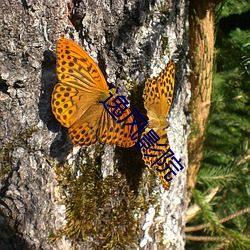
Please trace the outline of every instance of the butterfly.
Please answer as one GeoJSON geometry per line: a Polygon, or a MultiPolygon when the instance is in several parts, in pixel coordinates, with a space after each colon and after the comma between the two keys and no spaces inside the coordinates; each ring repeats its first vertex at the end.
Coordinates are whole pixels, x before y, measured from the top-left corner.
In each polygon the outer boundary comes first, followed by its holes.
{"type": "MultiPolygon", "coordinates": [[[[159,137],[157,144],[153,147],[149,147],[148,149],[141,148],[142,153],[145,164],[150,168],[153,164],[154,169],[162,170],[166,168],[164,161],[164,157],[160,158],[165,152],[167,157],[170,154],[166,152],[171,149],[170,148],[167,135],[165,130],[169,125],[166,119],[170,109],[174,90],[175,76],[175,65],[173,61],[170,61],[167,65],[165,69],[156,77],[150,78],[146,81],[143,93],[144,106],[147,111],[148,120],[148,126],[143,134],[141,138],[145,136],[152,128],[159,137]],[[158,164],[154,164],[158,158],[159,159],[158,164]]],[[[156,171],[160,178],[162,184],[165,189],[169,189],[170,186],[170,182],[166,181],[164,177],[170,170],[160,172],[156,170],[156,171]]],[[[171,158],[166,158],[165,163],[169,164],[171,158]]],[[[168,178],[171,176],[169,174],[168,178]]]]}
{"type": "Polygon", "coordinates": [[[128,108],[115,120],[110,114],[112,111],[112,103],[115,99],[116,95],[116,88],[108,89],[107,83],[100,69],[90,56],[82,48],[72,41],[65,38],[60,38],[57,43],[56,51],[57,57],[56,71],[57,69],[58,82],[54,88],[51,101],[52,111],[59,122],[68,129],[69,136],[74,145],[91,145],[98,141],[108,144],[114,144],[123,147],[130,147],[134,145],[136,141],[130,138],[137,130],[137,126],[124,126],[124,123],[133,123],[133,116],[128,108]],[[103,102],[110,98],[106,104],[107,109],[105,109],[103,102]],[[125,121],[118,123],[126,117],[125,121]]]}

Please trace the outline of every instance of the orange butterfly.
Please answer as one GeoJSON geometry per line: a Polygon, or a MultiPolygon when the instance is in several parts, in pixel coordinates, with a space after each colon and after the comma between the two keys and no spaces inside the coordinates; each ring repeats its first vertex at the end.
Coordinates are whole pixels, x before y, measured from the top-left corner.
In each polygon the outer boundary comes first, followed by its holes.
{"type": "Polygon", "coordinates": [[[57,55],[57,67],[58,83],[55,87],[52,96],[52,110],[56,118],[63,126],[68,128],[68,132],[72,142],[76,145],[90,145],[98,141],[108,144],[114,144],[123,147],[132,147],[137,141],[130,138],[137,130],[136,123],[132,126],[125,126],[124,123],[133,123],[133,117],[128,107],[115,121],[108,112],[112,112],[112,107],[107,107],[107,111],[104,107],[103,102],[110,97],[110,93],[114,96],[108,100],[107,105],[111,105],[117,95],[115,88],[109,90],[105,79],[101,71],[97,65],[83,49],[75,43],[65,38],[60,38],[58,42],[56,51],[57,55]],[[119,122],[126,118],[124,122],[119,122]]]}
{"type": "MultiPolygon", "coordinates": [[[[166,156],[171,155],[166,151],[170,150],[167,134],[166,134],[165,130],[169,125],[166,119],[169,112],[172,100],[174,88],[175,70],[175,66],[173,61],[170,61],[167,65],[165,69],[160,73],[158,77],[151,78],[146,81],[144,90],[143,94],[144,102],[144,106],[147,111],[147,115],[149,119],[148,126],[143,134],[141,138],[142,138],[152,129],[160,138],[156,145],[152,148],[145,149],[141,148],[142,153],[145,164],[149,167],[153,166],[156,169],[162,170],[166,168],[164,163],[170,164],[171,157],[164,159],[164,157],[159,160],[157,165],[155,162],[165,153],[167,153],[166,156]]],[[[156,171],[160,178],[161,182],[165,189],[169,189],[170,185],[170,182],[166,181],[164,177],[169,171],[167,170],[162,172],[156,171]]],[[[168,178],[171,176],[169,174],[168,178]]]]}

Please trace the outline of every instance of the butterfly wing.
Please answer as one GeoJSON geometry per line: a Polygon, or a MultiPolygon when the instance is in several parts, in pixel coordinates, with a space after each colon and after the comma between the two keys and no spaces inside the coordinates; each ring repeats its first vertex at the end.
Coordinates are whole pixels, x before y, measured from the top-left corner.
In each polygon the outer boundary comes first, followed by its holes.
{"type": "MultiPolygon", "coordinates": [[[[154,164],[159,158],[170,149],[170,145],[169,144],[167,135],[165,131],[160,129],[156,130],[155,129],[156,134],[160,137],[160,139],[154,147],[150,147],[149,149],[141,149],[143,157],[142,158],[147,166],[151,168],[152,168],[152,163],[155,170],[155,171],[160,178],[162,184],[164,188],[168,190],[170,186],[170,182],[169,182],[163,177],[170,171],[168,170],[167,170],[160,172],[156,170],[156,168],[161,169],[165,169],[166,165],[164,164],[161,166],[157,164],[154,164]]],[[[169,161],[170,163],[171,158],[167,158],[164,163],[170,164],[169,161]]],[[[142,135],[142,137],[149,131],[148,127],[142,135]]],[[[163,158],[158,161],[161,164],[163,162],[163,158]]],[[[168,178],[172,177],[170,173],[167,177],[168,178]]]]}
{"type": "Polygon", "coordinates": [[[174,88],[175,68],[174,62],[170,61],[167,65],[165,69],[160,73],[158,77],[154,77],[147,80],[144,90],[143,94],[144,102],[144,106],[147,111],[147,115],[149,119],[158,119],[162,118],[166,119],[170,109],[173,95],[174,88]]]}
{"type": "Polygon", "coordinates": [[[105,111],[102,104],[98,102],[98,99],[95,103],[91,103],[86,110],[86,112],[69,128],[68,132],[71,140],[74,144],[75,145],[83,145],[87,146],[92,144],[96,142],[98,139],[98,131],[102,115],[105,111]]]}
{"type": "MultiPolygon", "coordinates": [[[[102,103],[97,103],[99,104],[92,105],[87,111],[84,116],[69,128],[69,135],[72,142],[76,145],[90,145],[94,143],[98,140],[103,143],[108,144],[113,144],[117,145],[121,147],[129,147],[133,146],[136,142],[136,140],[132,141],[131,136],[137,131],[137,127],[138,126],[134,125],[131,130],[131,126],[124,125],[124,123],[133,123],[133,115],[130,115],[131,113],[129,109],[126,109],[123,113],[121,117],[119,117],[117,121],[113,119],[111,115],[105,110],[102,103]],[[118,123],[126,117],[129,117],[123,122],[118,123]]],[[[109,107],[107,107],[108,111],[112,113],[112,109],[109,107]]],[[[114,97],[106,104],[110,105],[114,97]]]]}
{"type": "MultiPolygon", "coordinates": [[[[135,144],[137,140],[132,140],[131,138],[133,134],[137,131],[137,126],[136,124],[132,125],[125,125],[125,123],[128,124],[133,124],[133,120],[134,118],[129,108],[127,108],[122,114],[121,116],[117,118],[117,121],[114,120],[111,115],[107,112],[103,112],[101,119],[100,118],[99,135],[100,140],[102,143],[111,144],[115,144],[121,147],[131,147],[135,144]],[[126,119],[123,121],[121,120],[126,119]]],[[[112,114],[112,108],[107,106],[108,111],[112,114]]],[[[113,97],[110,102],[111,103],[114,99],[113,97]]],[[[118,103],[120,102],[117,99],[118,103]]]]}
{"type": "Polygon", "coordinates": [[[57,56],[57,73],[59,81],[60,82],[67,86],[74,87],[81,90],[85,92],[92,93],[96,91],[97,89],[105,91],[108,90],[108,87],[105,79],[101,71],[97,65],[89,55],[78,45],[70,40],[61,37],[58,41],[56,50],[57,56]]]}
{"type": "Polygon", "coordinates": [[[65,127],[69,128],[83,117],[87,115],[84,115],[89,112],[87,111],[94,105],[97,109],[98,107],[102,108],[101,105],[95,105],[99,103],[98,98],[102,91],[97,90],[96,93],[87,93],[80,89],[62,84],[63,83],[58,83],[54,88],[52,96],[52,110],[57,120],[65,127]]]}

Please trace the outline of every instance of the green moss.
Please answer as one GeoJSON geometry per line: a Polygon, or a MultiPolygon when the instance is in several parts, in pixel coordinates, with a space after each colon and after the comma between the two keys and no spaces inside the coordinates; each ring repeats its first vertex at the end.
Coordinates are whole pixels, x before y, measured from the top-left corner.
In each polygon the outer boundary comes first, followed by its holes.
{"type": "Polygon", "coordinates": [[[9,175],[11,171],[11,153],[13,149],[12,144],[9,143],[9,144],[3,147],[0,151],[0,177],[1,183],[3,180],[1,179],[9,175]]]}
{"type": "Polygon", "coordinates": [[[168,46],[169,42],[168,37],[163,35],[162,33],[161,42],[161,55],[164,55],[169,54],[168,46]]]}
{"type": "Polygon", "coordinates": [[[128,77],[126,75],[124,72],[121,72],[120,76],[120,80],[121,79],[126,81],[126,83],[127,88],[130,92],[133,88],[134,90],[134,87],[138,85],[138,81],[136,80],[132,80],[128,77]]]}
{"type": "Polygon", "coordinates": [[[32,135],[36,130],[34,127],[31,128],[17,135],[15,135],[12,142],[9,142],[3,146],[0,150],[0,180],[2,183],[3,179],[6,179],[11,174],[12,168],[12,157],[11,157],[13,150],[17,147],[25,147],[30,149],[29,145],[27,141],[32,135]]]}
{"type": "Polygon", "coordinates": [[[191,124],[191,128],[189,136],[189,138],[193,138],[191,137],[196,136],[194,137],[198,136],[200,133],[200,127],[198,123],[193,120],[193,122],[191,124]]]}
{"type": "Polygon", "coordinates": [[[149,207],[149,203],[154,201],[148,199],[140,192],[136,192],[130,188],[125,175],[116,171],[113,176],[109,176],[103,180],[99,167],[96,160],[89,159],[86,155],[87,164],[79,164],[77,172],[73,171],[70,166],[66,165],[57,166],[56,169],[59,184],[62,189],[62,195],[65,197],[67,225],[58,232],[51,234],[50,240],[54,242],[58,240],[64,235],[76,242],[82,241],[86,242],[91,241],[94,246],[103,249],[113,249],[118,247],[122,249],[136,247],[140,238],[141,229],[140,228],[140,218],[149,207]]]}
{"type": "Polygon", "coordinates": [[[170,11],[169,6],[167,2],[168,1],[163,1],[162,6],[161,4],[160,12],[161,16],[165,16],[163,17],[168,18],[170,11]]]}
{"type": "Polygon", "coordinates": [[[31,137],[33,133],[38,131],[38,129],[34,126],[32,126],[32,127],[28,129],[23,133],[22,134],[23,138],[25,139],[26,138],[27,139],[31,137]]]}

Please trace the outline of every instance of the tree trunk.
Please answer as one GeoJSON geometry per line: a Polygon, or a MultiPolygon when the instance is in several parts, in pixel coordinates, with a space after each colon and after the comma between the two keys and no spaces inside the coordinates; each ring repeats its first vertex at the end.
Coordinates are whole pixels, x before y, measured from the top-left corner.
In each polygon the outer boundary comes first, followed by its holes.
{"type": "Polygon", "coordinates": [[[0,212],[0,249],[102,249],[106,247],[110,249],[184,249],[185,205],[186,196],[187,144],[187,134],[188,128],[184,110],[188,103],[190,90],[187,81],[187,32],[185,27],[187,11],[186,0],[172,1],[136,1],[132,0],[126,1],[64,1],[0,0],[0,56],[1,60],[0,71],[0,145],[1,149],[0,162],[1,195],[0,212]],[[136,108],[144,115],[142,95],[145,80],[148,76],[157,75],[165,66],[171,56],[176,62],[176,82],[173,103],[169,118],[170,126],[167,131],[171,147],[177,158],[181,158],[184,169],[174,177],[169,192],[163,189],[158,178],[153,171],[145,167],[141,159],[141,152],[134,147],[130,149],[118,148],[98,143],[89,147],[73,148],[67,137],[67,131],[58,124],[51,111],[51,93],[57,81],[55,65],[55,44],[62,34],[80,44],[98,63],[108,82],[130,92],[131,110],[136,108]]]}
{"type": "Polygon", "coordinates": [[[191,133],[190,134],[188,143],[189,159],[189,163],[187,185],[189,191],[188,196],[188,204],[191,198],[191,189],[195,187],[197,176],[202,158],[202,152],[205,135],[205,129],[210,109],[212,88],[213,67],[214,53],[214,28],[215,10],[216,4],[220,1],[206,0],[198,3],[196,0],[191,0],[189,10],[189,18],[190,34],[189,38],[190,50],[190,55],[191,73],[189,77],[189,80],[191,84],[191,88],[192,96],[189,107],[191,113],[192,123],[191,133]]]}

